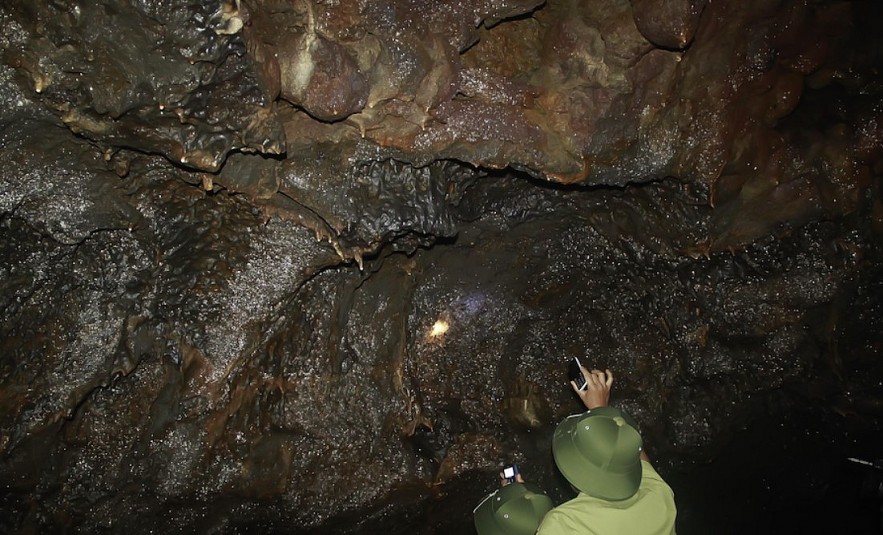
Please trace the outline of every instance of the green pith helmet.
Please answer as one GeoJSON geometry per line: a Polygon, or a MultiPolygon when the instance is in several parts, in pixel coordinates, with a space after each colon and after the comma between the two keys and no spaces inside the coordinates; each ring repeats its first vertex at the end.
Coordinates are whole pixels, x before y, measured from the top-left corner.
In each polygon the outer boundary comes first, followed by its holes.
{"type": "Polygon", "coordinates": [[[634,495],[639,487],[642,475],[642,466],[640,460],[642,440],[636,424],[623,412],[613,407],[600,407],[581,414],[570,416],[558,425],[553,436],[553,456],[560,471],[575,488],[589,495],[611,501],[624,500],[634,495]]]}
{"type": "Polygon", "coordinates": [[[478,535],[534,535],[543,517],[553,506],[551,499],[538,487],[529,483],[512,483],[499,489],[485,498],[474,510],[474,522],[478,535]]]}

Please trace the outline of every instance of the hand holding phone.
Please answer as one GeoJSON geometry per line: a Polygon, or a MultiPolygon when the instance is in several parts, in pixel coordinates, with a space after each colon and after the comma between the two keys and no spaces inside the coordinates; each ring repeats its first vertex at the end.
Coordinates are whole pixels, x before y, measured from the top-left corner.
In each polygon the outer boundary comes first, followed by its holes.
{"type": "Polygon", "coordinates": [[[614,380],[613,372],[609,369],[602,371],[598,369],[586,370],[584,376],[580,368],[578,359],[575,358],[571,367],[581,371],[577,377],[575,371],[571,374],[572,380],[571,385],[586,408],[590,410],[608,405],[611,390],[614,380]]]}
{"type": "Polygon", "coordinates": [[[576,385],[578,390],[583,392],[587,387],[587,381],[581,370],[581,364],[577,357],[574,357],[569,364],[568,374],[570,378],[576,385]]]}
{"type": "Polygon", "coordinates": [[[519,472],[517,464],[515,464],[508,466],[504,467],[502,473],[502,477],[508,484],[516,482],[519,472]]]}

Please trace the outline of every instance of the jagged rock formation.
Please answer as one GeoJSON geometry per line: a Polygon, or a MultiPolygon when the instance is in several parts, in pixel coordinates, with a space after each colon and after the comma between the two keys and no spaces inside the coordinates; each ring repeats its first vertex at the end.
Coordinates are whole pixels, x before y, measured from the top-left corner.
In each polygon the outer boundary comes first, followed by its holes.
{"type": "Polygon", "coordinates": [[[471,0],[462,2],[281,0],[9,0],[0,5],[0,153],[5,164],[0,172],[0,334],[0,473],[4,530],[235,532],[248,529],[290,532],[459,532],[502,460],[519,460],[561,499],[547,450],[551,427],[577,407],[562,374],[571,355],[617,370],[617,402],[634,412],[663,471],[675,478],[695,463],[716,459],[742,428],[766,413],[813,415],[818,407],[860,454],[879,434],[881,291],[883,132],[879,8],[874,2],[471,0]]]}

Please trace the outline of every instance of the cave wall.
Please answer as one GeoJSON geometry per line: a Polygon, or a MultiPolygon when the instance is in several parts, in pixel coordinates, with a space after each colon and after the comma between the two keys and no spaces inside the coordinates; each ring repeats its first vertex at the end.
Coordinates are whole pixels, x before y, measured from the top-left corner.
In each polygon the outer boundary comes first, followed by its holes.
{"type": "Polygon", "coordinates": [[[549,460],[548,441],[554,424],[579,408],[562,375],[573,354],[617,372],[615,402],[634,413],[662,470],[672,475],[718,458],[738,433],[760,415],[801,404],[826,409],[848,422],[880,428],[880,236],[883,226],[879,39],[873,29],[882,12],[873,2],[479,0],[455,3],[298,1],[7,1],[1,7],[0,207],[2,311],[0,444],[4,530],[125,530],[371,532],[391,519],[402,529],[461,530],[501,462],[518,460],[560,499],[565,497],[549,460]],[[449,330],[433,335],[438,320],[449,330]]]}

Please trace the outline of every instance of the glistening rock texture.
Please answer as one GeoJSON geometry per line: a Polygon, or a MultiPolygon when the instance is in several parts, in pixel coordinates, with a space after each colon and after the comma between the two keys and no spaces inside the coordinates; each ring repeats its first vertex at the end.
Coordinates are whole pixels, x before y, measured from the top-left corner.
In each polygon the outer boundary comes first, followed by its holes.
{"type": "MultiPolygon", "coordinates": [[[[674,478],[719,457],[741,430],[761,418],[820,413],[835,438],[806,440],[843,455],[871,455],[880,425],[883,272],[880,245],[883,224],[880,6],[871,1],[464,0],[459,2],[298,0],[9,0],[0,4],[0,249],[0,476],[3,531],[171,532],[454,533],[469,530],[472,506],[494,485],[499,463],[517,461],[559,500],[567,496],[550,463],[549,442],[553,425],[579,407],[562,374],[571,355],[617,372],[615,402],[634,413],[662,472],[674,478]]],[[[678,533],[726,532],[697,521],[686,491],[678,533]]],[[[810,490],[830,483],[828,472],[807,485],[810,490]]]]}

